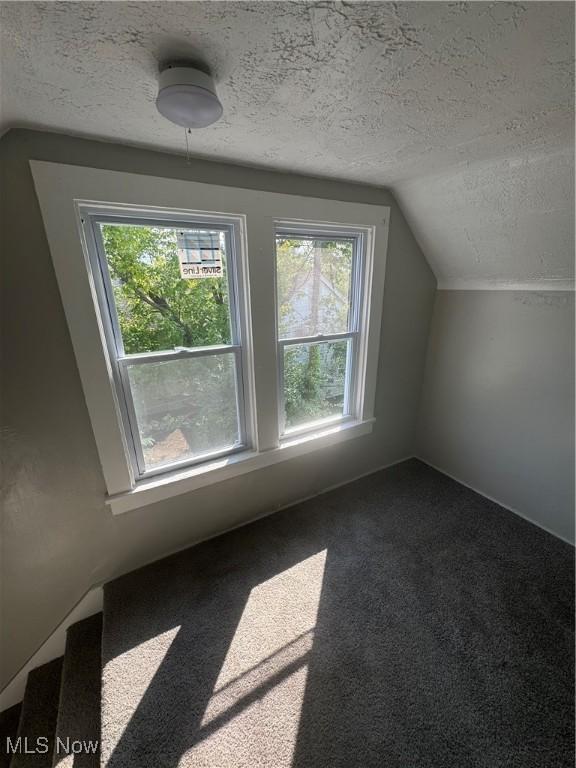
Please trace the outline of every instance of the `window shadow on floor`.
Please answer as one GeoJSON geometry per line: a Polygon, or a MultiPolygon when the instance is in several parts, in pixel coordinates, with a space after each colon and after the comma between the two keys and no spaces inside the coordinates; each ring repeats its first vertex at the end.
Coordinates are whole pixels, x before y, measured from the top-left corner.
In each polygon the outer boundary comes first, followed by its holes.
{"type": "Polygon", "coordinates": [[[254,765],[276,768],[404,768],[408,766],[545,767],[573,765],[573,549],[418,462],[408,462],[200,546],[113,584],[107,597],[109,631],[105,635],[105,681],[116,709],[104,710],[104,718],[121,715],[124,727],[104,749],[108,766],[243,768],[254,765]],[[129,680],[132,666],[148,671],[129,680]]]}
{"type": "Polygon", "coordinates": [[[123,578],[108,586],[105,601],[106,623],[103,648],[103,755],[109,768],[136,766],[176,767],[187,753],[191,765],[196,759],[189,750],[210,751],[209,738],[306,667],[312,645],[322,579],[325,549],[320,525],[296,535],[288,515],[277,521],[271,518],[223,536],[123,578]],[[315,583],[306,583],[309,576],[315,583]]]}

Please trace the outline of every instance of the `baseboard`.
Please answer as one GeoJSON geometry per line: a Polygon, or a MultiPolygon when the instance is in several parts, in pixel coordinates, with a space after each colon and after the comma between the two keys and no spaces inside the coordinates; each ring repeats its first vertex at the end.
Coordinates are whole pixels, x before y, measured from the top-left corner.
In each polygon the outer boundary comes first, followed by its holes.
{"type": "Polygon", "coordinates": [[[416,457],[411,454],[395,461],[384,464],[348,479],[327,487],[322,488],[309,495],[301,497],[281,505],[273,507],[266,511],[245,519],[234,525],[220,530],[206,537],[189,542],[144,562],[140,565],[127,571],[122,571],[115,574],[108,580],[111,581],[133,571],[141,569],[186,550],[265,518],[285,509],[307,501],[368,476],[402,463],[416,457]]]}
{"type": "Polygon", "coordinates": [[[312,499],[329,492],[381,471],[385,470],[402,463],[408,460],[417,457],[410,455],[367,471],[350,479],[340,482],[325,488],[298,500],[281,506],[274,510],[274,512],[280,511],[312,499]]]}
{"type": "MultiPolygon", "coordinates": [[[[102,610],[103,606],[103,586],[99,585],[88,591],[72,609],[34,654],[13,677],[0,694],[0,712],[20,702],[23,698],[27,677],[30,671],[64,654],[67,630],[73,624],[102,610]]],[[[379,466],[361,474],[319,490],[306,496],[277,507],[203,539],[185,545],[171,552],[163,553],[161,557],[150,561],[139,567],[143,567],[164,558],[244,526],[288,508],[312,499],[366,477],[414,458],[469,489],[574,547],[572,542],[528,516],[453,475],[442,468],[417,455],[410,455],[389,463],[379,466]]]]}
{"type": "Polygon", "coordinates": [[[415,458],[435,470],[445,475],[456,482],[475,492],[479,495],[509,511],[566,543],[573,547],[576,545],[573,542],[539,522],[531,518],[524,513],[504,503],[498,499],[473,486],[448,472],[444,469],[434,464],[428,460],[416,455],[415,458]]]}
{"type": "MultiPolygon", "coordinates": [[[[66,633],[71,625],[102,610],[103,606],[103,585],[98,585],[89,590],[72,609],[34,654],[13,677],[0,694],[0,712],[20,702],[23,698],[28,672],[62,655],[65,649],[66,633]]],[[[285,504],[271,509],[259,515],[247,519],[236,525],[220,531],[201,540],[189,542],[175,550],[164,553],[159,557],[140,565],[136,570],[175,554],[271,515],[282,510],[304,502],[365,477],[401,463],[413,457],[407,456],[395,461],[379,466],[368,471],[285,504]]],[[[123,574],[118,574],[114,578],[123,574]]]]}
{"type": "Polygon", "coordinates": [[[0,712],[22,701],[29,672],[38,667],[63,655],[65,648],[67,629],[77,622],[101,611],[103,604],[103,586],[96,586],[90,590],[81,598],[29,660],[24,664],[0,693],[0,712]]]}

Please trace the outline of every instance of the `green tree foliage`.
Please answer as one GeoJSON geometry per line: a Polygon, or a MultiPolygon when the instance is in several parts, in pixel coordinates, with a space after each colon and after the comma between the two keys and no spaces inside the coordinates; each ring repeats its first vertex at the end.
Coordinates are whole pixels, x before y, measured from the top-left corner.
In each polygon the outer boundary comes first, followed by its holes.
{"type": "Polygon", "coordinates": [[[281,337],[300,336],[311,336],[320,333],[329,334],[348,331],[348,312],[352,272],[352,242],[347,240],[332,241],[308,239],[278,238],[276,242],[279,331],[281,337]]]}
{"type": "Polygon", "coordinates": [[[347,351],[347,341],[306,345],[291,345],[285,348],[284,367],[284,386],[286,426],[292,427],[342,413],[347,351]]]}
{"type": "MultiPolygon", "coordinates": [[[[225,258],[224,277],[185,281],[180,275],[176,231],[169,228],[104,224],[102,233],[122,337],[126,354],[171,350],[178,347],[194,347],[231,343],[231,338],[225,258]]],[[[185,439],[188,450],[173,448],[174,460],[201,453],[234,442],[237,436],[236,408],[229,354],[197,360],[154,363],[131,367],[132,391],[147,465],[163,462],[156,447],[179,430],[185,439]]]]}
{"type": "MultiPolygon", "coordinates": [[[[345,332],[348,328],[349,299],[351,290],[353,249],[351,241],[343,240],[333,241],[310,239],[279,238],[276,243],[279,314],[278,321],[280,336],[286,338],[345,332]]],[[[284,360],[284,393],[286,426],[290,427],[337,414],[342,412],[347,351],[347,344],[343,342],[333,343],[286,346],[284,360]]]]}
{"type": "Polygon", "coordinates": [[[230,343],[230,327],[226,277],[195,280],[181,279],[179,268],[176,230],[165,228],[106,224],[102,226],[102,233],[113,286],[125,351],[129,354],[172,349],[179,346],[188,347],[230,343]]]}
{"type": "Polygon", "coordinates": [[[164,463],[162,457],[166,452],[174,459],[185,458],[189,455],[199,455],[234,443],[238,439],[234,373],[234,354],[227,354],[135,365],[130,368],[131,388],[138,419],[145,456],[148,464],[164,463]],[[173,437],[176,432],[180,434],[180,449],[173,437]],[[166,451],[161,448],[166,440],[172,441],[166,451]]]}

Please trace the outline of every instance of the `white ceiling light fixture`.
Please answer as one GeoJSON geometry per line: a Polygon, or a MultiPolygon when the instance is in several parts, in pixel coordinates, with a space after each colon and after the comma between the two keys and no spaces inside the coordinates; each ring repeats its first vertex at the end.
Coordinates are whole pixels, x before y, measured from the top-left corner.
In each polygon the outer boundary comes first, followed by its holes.
{"type": "Polygon", "coordinates": [[[213,79],[209,74],[192,66],[178,65],[172,65],[161,71],[159,78],[159,91],[156,103],[158,111],[171,122],[187,129],[195,129],[207,127],[217,121],[222,116],[223,108],[217,96],[213,79]]]}

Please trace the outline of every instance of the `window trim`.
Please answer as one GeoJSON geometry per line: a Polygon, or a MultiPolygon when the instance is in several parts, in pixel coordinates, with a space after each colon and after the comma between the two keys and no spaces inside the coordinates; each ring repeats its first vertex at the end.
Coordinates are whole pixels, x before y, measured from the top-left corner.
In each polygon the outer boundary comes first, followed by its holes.
{"type": "Polygon", "coordinates": [[[77,214],[83,231],[88,261],[91,268],[97,302],[106,341],[104,352],[108,357],[121,416],[125,442],[130,460],[131,483],[137,483],[145,479],[205,463],[224,456],[251,449],[254,443],[254,404],[247,395],[250,389],[248,377],[248,353],[243,340],[247,338],[247,321],[242,310],[244,285],[241,276],[241,265],[246,259],[240,234],[241,221],[239,217],[227,215],[210,215],[197,211],[182,213],[162,211],[149,214],[142,208],[101,204],[97,206],[83,201],[76,201],[77,214]],[[162,226],[175,229],[182,227],[216,228],[225,232],[227,247],[227,264],[231,344],[133,354],[126,354],[101,230],[102,223],[139,226],[162,226]],[[130,364],[158,362],[214,355],[234,353],[234,366],[236,409],[238,418],[239,440],[233,445],[195,457],[181,460],[147,469],[139,435],[132,389],[128,380],[127,368],[130,364]]]}
{"type": "Polygon", "coordinates": [[[96,444],[107,491],[103,499],[114,514],[134,509],[340,442],[369,433],[373,427],[390,208],[386,206],[263,191],[140,174],[31,160],[30,166],[96,444]],[[145,209],[150,216],[184,214],[202,209],[204,218],[211,221],[221,215],[238,217],[245,259],[241,265],[246,316],[249,393],[253,407],[253,449],[202,464],[136,482],[132,476],[110,364],[105,351],[106,346],[83,231],[77,209],[79,201],[96,207],[113,205],[123,210],[145,209]],[[369,319],[366,349],[358,365],[365,369],[363,398],[357,421],[322,426],[316,431],[279,441],[277,411],[277,362],[274,254],[274,226],[277,221],[289,221],[299,228],[312,220],[330,229],[369,228],[373,240],[370,246],[371,290],[362,305],[363,317],[369,319]]]}
{"type": "Polygon", "coordinates": [[[277,448],[260,452],[249,450],[211,461],[203,465],[197,465],[184,472],[174,471],[155,478],[146,479],[137,484],[129,491],[109,496],[105,499],[114,514],[121,514],[169,498],[270,466],[279,462],[291,459],[324,449],[345,441],[370,434],[376,419],[371,418],[360,421],[341,421],[335,425],[325,425],[305,434],[290,437],[280,443],[277,448]]]}

